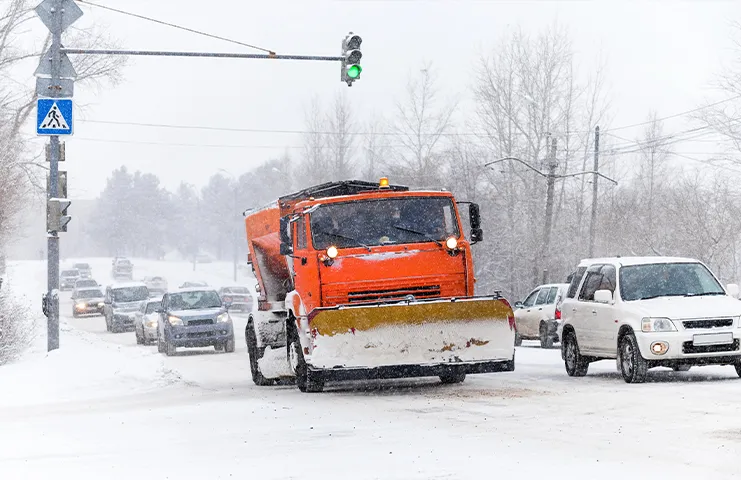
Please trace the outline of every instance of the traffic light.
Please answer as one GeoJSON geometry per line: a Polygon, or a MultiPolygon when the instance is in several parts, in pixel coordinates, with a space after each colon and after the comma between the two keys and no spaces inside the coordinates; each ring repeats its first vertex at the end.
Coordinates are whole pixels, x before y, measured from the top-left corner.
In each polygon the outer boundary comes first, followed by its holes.
{"type": "Polygon", "coordinates": [[[341,80],[351,86],[353,82],[359,78],[362,72],[362,68],[360,62],[362,55],[360,48],[362,41],[361,37],[350,32],[342,42],[341,80]]]}
{"type": "Polygon", "coordinates": [[[71,202],[65,199],[56,198],[48,199],[47,208],[47,232],[55,231],[58,232],[67,232],[67,225],[70,221],[71,217],[67,215],[67,210],[71,203],[71,202]]]}

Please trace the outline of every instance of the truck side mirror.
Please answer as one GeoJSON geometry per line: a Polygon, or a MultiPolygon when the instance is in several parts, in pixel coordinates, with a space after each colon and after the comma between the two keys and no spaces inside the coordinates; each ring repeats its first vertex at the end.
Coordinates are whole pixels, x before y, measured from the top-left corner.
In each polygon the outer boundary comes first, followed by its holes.
{"type": "Polygon", "coordinates": [[[469,215],[471,230],[470,239],[472,244],[479,242],[483,240],[483,230],[481,229],[481,225],[480,208],[478,204],[474,203],[469,203],[469,215]]]}
{"type": "Polygon", "coordinates": [[[280,255],[291,255],[293,252],[289,230],[290,226],[290,222],[289,217],[285,216],[280,218],[280,255]]]}

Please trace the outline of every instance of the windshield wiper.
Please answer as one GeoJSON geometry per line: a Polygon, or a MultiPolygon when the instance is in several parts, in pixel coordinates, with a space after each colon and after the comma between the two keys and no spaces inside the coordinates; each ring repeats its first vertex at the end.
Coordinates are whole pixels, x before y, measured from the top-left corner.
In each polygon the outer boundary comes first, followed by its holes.
{"type": "Polygon", "coordinates": [[[358,240],[352,237],[347,236],[335,233],[328,232],[324,231],[318,231],[317,233],[328,235],[349,240],[356,243],[356,244],[365,248],[370,252],[372,251],[371,247],[362,243],[358,240]]]}
{"type": "Polygon", "coordinates": [[[661,297],[683,296],[687,295],[683,294],[661,293],[663,294],[660,294],[643,297],[641,297],[634,300],[644,300],[653,299],[661,297]]]}
{"type": "Polygon", "coordinates": [[[399,226],[397,225],[393,225],[393,227],[400,230],[405,231],[419,235],[431,241],[435,242],[438,246],[443,246],[442,242],[438,240],[423,232],[418,231],[404,227],[399,226]]]}
{"type": "Polygon", "coordinates": [[[720,292],[715,291],[715,292],[694,293],[690,293],[683,295],[686,297],[704,296],[717,295],[725,295],[725,292],[720,292]]]}

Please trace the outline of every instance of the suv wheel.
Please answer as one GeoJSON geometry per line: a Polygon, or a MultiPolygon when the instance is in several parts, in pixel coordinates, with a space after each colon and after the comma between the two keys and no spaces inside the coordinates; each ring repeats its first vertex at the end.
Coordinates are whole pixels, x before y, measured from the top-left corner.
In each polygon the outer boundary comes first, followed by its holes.
{"type": "Polygon", "coordinates": [[[734,365],[737,374],[740,378],[741,376],[741,362],[738,362],[734,365]]]}
{"type": "Polygon", "coordinates": [[[577,341],[576,336],[572,331],[564,335],[564,354],[566,371],[569,376],[576,377],[582,377],[586,375],[588,371],[589,363],[580,353],[577,341]]]}
{"type": "Polygon", "coordinates": [[[621,371],[623,377],[626,383],[643,383],[647,375],[648,367],[648,362],[642,357],[634,334],[631,333],[624,336],[621,340],[619,348],[621,371]]]}

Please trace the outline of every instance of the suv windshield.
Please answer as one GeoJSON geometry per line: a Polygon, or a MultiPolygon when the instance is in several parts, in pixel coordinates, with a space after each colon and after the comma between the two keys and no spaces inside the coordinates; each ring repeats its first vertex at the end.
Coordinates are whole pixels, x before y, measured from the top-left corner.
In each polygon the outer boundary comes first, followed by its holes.
{"type": "Polygon", "coordinates": [[[79,276],[79,272],[76,270],[64,270],[66,271],[62,271],[61,276],[66,277],[75,277],[79,276]]]}
{"type": "Polygon", "coordinates": [[[223,293],[228,294],[248,294],[249,292],[247,288],[239,287],[233,287],[229,288],[224,288],[223,293]]]}
{"type": "Polygon", "coordinates": [[[96,281],[94,280],[87,279],[85,280],[78,280],[75,285],[78,289],[84,287],[97,287],[98,285],[96,281]]]}
{"type": "Polygon", "coordinates": [[[625,266],[620,269],[620,292],[623,300],[628,301],[655,298],[665,296],[685,296],[724,295],[725,291],[703,264],[695,263],[663,263],[656,264],[625,266]]]}
{"type": "Polygon", "coordinates": [[[113,302],[132,302],[146,300],[149,298],[148,288],[142,286],[135,287],[129,287],[112,289],[113,302]]]}
{"type": "Polygon", "coordinates": [[[218,308],[222,305],[221,300],[216,291],[209,290],[203,291],[195,291],[174,293],[169,295],[169,310],[184,310],[197,309],[218,308]]]}
{"type": "Polygon", "coordinates": [[[385,244],[397,244],[427,242],[440,242],[451,236],[459,237],[458,223],[452,201],[449,197],[405,197],[401,198],[350,202],[320,205],[311,216],[311,229],[314,249],[321,250],[333,245],[339,248],[375,246],[385,244]]]}
{"type": "Polygon", "coordinates": [[[103,298],[104,296],[101,290],[95,289],[86,289],[84,290],[80,290],[77,294],[77,298],[84,299],[103,298]]]}
{"type": "Polygon", "coordinates": [[[147,304],[146,313],[146,314],[150,314],[155,313],[157,308],[161,305],[161,302],[151,302],[147,304]]]}

